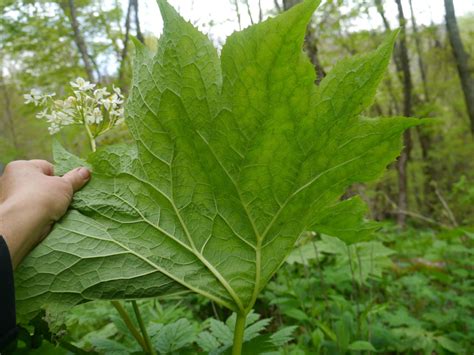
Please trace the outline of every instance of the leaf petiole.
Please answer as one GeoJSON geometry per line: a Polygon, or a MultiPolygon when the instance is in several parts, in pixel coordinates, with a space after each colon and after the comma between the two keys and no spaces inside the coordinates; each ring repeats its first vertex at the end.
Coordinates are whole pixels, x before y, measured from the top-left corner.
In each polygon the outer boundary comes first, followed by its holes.
{"type": "Polygon", "coordinates": [[[239,312],[237,314],[234,332],[234,338],[232,351],[232,355],[241,355],[242,351],[243,340],[244,336],[245,326],[247,315],[243,313],[239,312]]]}
{"type": "Polygon", "coordinates": [[[140,333],[136,328],[129,316],[128,313],[120,301],[111,301],[111,303],[116,309],[125,323],[125,324],[130,331],[132,335],[137,341],[144,351],[145,353],[149,352],[147,350],[147,346],[143,338],[140,333]]]}
{"type": "Polygon", "coordinates": [[[142,317],[137,303],[136,300],[132,300],[132,305],[140,328],[143,335],[144,340],[149,353],[152,355],[156,355],[156,352],[151,342],[148,334],[142,317]]]}

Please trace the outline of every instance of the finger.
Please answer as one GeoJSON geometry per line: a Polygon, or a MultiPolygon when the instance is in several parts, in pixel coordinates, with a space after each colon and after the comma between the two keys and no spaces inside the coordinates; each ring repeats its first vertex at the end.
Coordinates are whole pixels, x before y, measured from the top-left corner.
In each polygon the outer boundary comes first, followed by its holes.
{"type": "Polygon", "coordinates": [[[54,166],[49,162],[45,160],[41,160],[35,159],[33,160],[29,160],[29,163],[33,164],[34,166],[38,168],[46,175],[50,176],[54,175],[54,166]]]}
{"type": "Polygon", "coordinates": [[[65,174],[62,178],[64,179],[71,184],[72,187],[74,192],[78,191],[80,189],[89,181],[91,173],[88,169],[84,167],[80,167],[72,170],[65,174]]]}

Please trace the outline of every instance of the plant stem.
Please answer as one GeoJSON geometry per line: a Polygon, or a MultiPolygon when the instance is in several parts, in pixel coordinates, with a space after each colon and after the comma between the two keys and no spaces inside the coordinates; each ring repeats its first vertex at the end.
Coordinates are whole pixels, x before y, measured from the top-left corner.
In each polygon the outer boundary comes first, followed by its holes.
{"type": "Polygon", "coordinates": [[[234,338],[232,351],[232,355],[241,355],[245,328],[246,318],[246,314],[239,312],[237,315],[234,332],[234,338]]]}
{"type": "MultiPolygon", "coordinates": [[[[353,292],[351,295],[352,301],[355,301],[356,306],[357,320],[357,333],[359,337],[360,335],[360,314],[361,316],[359,301],[360,303],[360,290],[357,284],[355,276],[354,267],[352,263],[352,258],[351,247],[348,245],[346,245],[347,248],[349,264],[351,273],[353,292]],[[352,298],[353,294],[356,299],[352,298]]],[[[354,248],[355,253],[357,249],[354,246],[354,248]]],[[[360,269],[361,265],[359,265],[360,269]]]]}
{"type": "Polygon", "coordinates": [[[143,321],[137,302],[134,300],[132,300],[132,305],[138,322],[142,333],[146,344],[150,354],[155,355],[156,355],[156,352],[151,342],[147,332],[146,327],[143,321]]]}
{"type": "Polygon", "coordinates": [[[146,344],[143,338],[140,333],[136,328],[129,316],[126,310],[121,303],[122,302],[116,301],[111,301],[111,303],[116,309],[124,321],[127,327],[130,331],[132,335],[137,341],[144,351],[146,353],[147,351],[148,353],[146,344]]]}
{"type": "Polygon", "coordinates": [[[90,145],[91,147],[92,152],[95,152],[96,150],[96,142],[94,136],[93,136],[91,131],[89,127],[85,122],[84,120],[84,125],[88,136],[90,145]]]}

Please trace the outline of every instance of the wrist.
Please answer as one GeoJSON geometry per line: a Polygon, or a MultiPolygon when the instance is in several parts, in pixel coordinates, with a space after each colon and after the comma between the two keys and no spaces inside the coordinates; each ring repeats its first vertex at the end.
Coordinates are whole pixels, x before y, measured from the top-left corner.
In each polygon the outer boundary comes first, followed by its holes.
{"type": "Polygon", "coordinates": [[[35,220],[35,215],[27,212],[33,210],[11,200],[7,200],[0,202],[0,235],[2,235],[8,247],[10,254],[13,267],[15,269],[21,261],[36,244],[38,238],[35,238],[35,232],[39,233],[31,228],[31,226],[36,225],[41,227],[41,223],[35,220]]]}

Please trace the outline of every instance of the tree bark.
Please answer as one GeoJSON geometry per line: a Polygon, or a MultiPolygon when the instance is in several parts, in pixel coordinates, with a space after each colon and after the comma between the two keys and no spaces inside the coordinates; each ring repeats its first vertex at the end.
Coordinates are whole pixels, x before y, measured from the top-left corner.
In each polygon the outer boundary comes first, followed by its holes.
{"type": "MultiPolygon", "coordinates": [[[[396,68],[397,75],[398,75],[400,80],[403,81],[402,74],[402,66],[400,62],[399,48],[399,44],[395,42],[395,46],[392,54],[392,58],[396,68]]],[[[385,15],[384,9],[381,0],[375,0],[376,7],[379,14],[380,15],[387,33],[392,31],[389,23],[385,15]]]]}
{"type": "Polygon", "coordinates": [[[125,22],[125,33],[123,43],[123,47],[121,53],[121,57],[119,71],[119,84],[122,90],[124,89],[123,81],[124,73],[128,51],[128,47],[130,28],[130,23],[131,23],[130,19],[132,4],[133,0],[129,0],[125,22]]]}
{"type": "MultiPolygon", "coordinates": [[[[432,138],[423,128],[418,126],[416,130],[421,150],[424,165],[423,169],[424,181],[423,192],[424,190],[424,205],[427,212],[432,212],[432,207],[435,202],[433,200],[434,192],[432,184],[435,174],[429,153],[432,146],[432,138]]],[[[393,103],[395,103],[396,112],[403,113],[406,117],[406,108],[407,82],[408,76],[404,74],[407,70],[410,77],[409,83],[411,81],[411,77],[409,61],[404,62],[403,57],[408,57],[406,42],[406,21],[403,15],[402,20],[405,26],[400,25],[402,32],[400,42],[396,47],[396,51],[394,51],[394,61],[398,76],[404,89],[404,103],[403,111],[398,108],[397,101],[393,93],[393,89],[389,86],[389,92],[391,95],[393,103]]],[[[411,19],[418,58],[418,65],[420,70],[424,93],[424,101],[428,103],[429,97],[429,93],[427,77],[421,49],[421,43],[418,34],[418,29],[411,4],[411,0],[409,0],[411,13],[411,19]]],[[[385,16],[382,4],[380,0],[376,0],[377,9],[381,17],[387,32],[390,31],[390,26],[385,16]]],[[[413,84],[410,84],[410,105],[412,108],[414,102],[421,102],[422,100],[413,93],[413,84]]],[[[412,144],[410,137],[404,137],[405,144],[408,144],[408,154],[410,153],[412,144]]],[[[409,187],[401,181],[402,190],[409,187]]],[[[400,178],[407,178],[405,173],[402,170],[400,178]]],[[[406,160],[402,153],[402,157],[401,162],[408,161],[409,155],[406,160]]],[[[399,199],[403,199],[407,194],[402,192],[399,199]]],[[[399,10],[403,13],[403,9],[400,4],[399,10]]],[[[404,213],[405,217],[408,214],[404,213]]]]}
{"type": "Polygon", "coordinates": [[[456,63],[458,73],[460,80],[468,115],[470,122],[471,134],[474,135],[474,82],[470,72],[469,63],[469,57],[464,48],[460,35],[455,13],[454,5],[452,0],[444,0],[445,10],[446,11],[445,16],[448,35],[452,50],[456,63]]]}
{"type": "Polygon", "coordinates": [[[416,49],[418,58],[418,65],[422,81],[424,96],[425,101],[428,102],[429,100],[429,93],[427,80],[426,69],[423,59],[422,52],[421,43],[418,31],[418,26],[417,26],[415,17],[412,4],[412,0],[409,0],[409,3],[411,15],[411,20],[416,49]]]}
{"type": "Polygon", "coordinates": [[[322,80],[326,76],[326,72],[323,67],[320,61],[319,57],[319,53],[317,41],[314,29],[309,25],[306,32],[305,41],[305,48],[316,71],[316,78],[315,82],[318,86],[322,80]]]}
{"type": "Polygon", "coordinates": [[[5,115],[8,121],[8,124],[10,132],[10,136],[13,147],[14,146],[17,155],[19,152],[19,146],[17,137],[14,125],[13,116],[11,109],[11,102],[8,90],[5,82],[4,81],[2,73],[0,71],[0,85],[2,88],[3,95],[4,99],[4,103],[5,115]]]}
{"type": "MultiPolygon", "coordinates": [[[[399,54],[403,83],[403,115],[409,118],[412,114],[412,83],[409,59],[406,42],[406,20],[404,16],[401,0],[395,0],[398,10],[398,16],[400,28],[399,50],[399,54]]],[[[408,162],[412,145],[410,130],[405,130],[403,137],[404,148],[397,162],[398,182],[399,182],[398,201],[398,207],[400,211],[408,211],[408,178],[407,174],[408,162]]],[[[404,227],[406,224],[406,214],[399,212],[397,216],[397,222],[400,227],[404,227]]]]}
{"type": "MultiPolygon", "coordinates": [[[[417,126],[416,130],[420,144],[423,161],[423,171],[424,179],[423,188],[424,200],[423,202],[426,212],[430,214],[434,212],[433,207],[436,202],[434,198],[436,194],[433,183],[435,180],[435,172],[433,168],[435,164],[430,157],[430,152],[432,145],[432,137],[423,127],[417,126]]],[[[418,60],[418,65],[422,82],[424,97],[424,102],[429,103],[430,99],[429,89],[426,68],[423,58],[421,42],[412,4],[412,0],[409,0],[409,3],[411,15],[411,21],[417,54],[418,60]]]]}
{"type": "Polygon", "coordinates": [[[252,25],[255,24],[251,10],[250,5],[248,0],[245,0],[245,2],[247,10],[248,15],[250,19],[252,25]]]}
{"type": "Polygon", "coordinates": [[[139,17],[138,0],[132,0],[132,5],[134,9],[135,18],[136,36],[137,40],[144,44],[145,43],[143,33],[142,35],[140,24],[139,17]]]}
{"type": "MultiPolygon", "coordinates": [[[[311,61],[315,68],[317,76],[315,82],[318,86],[321,81],[326,75],[326,73],[323,67],[319,58],[319,53],[317,40],[314,29],[312,28],[310,23],[307,28],[305,39],[305,49],[309,56],[311,61]]],[[[286,11],[302,1],[300,0],[283,0],[283,10],[286,11]]]]}
{"type": "MultiPolygon", "coordinates": [[[[67,0],[67,7],[69,8],[69,17],[73,31],[74,35],[74,39],[77,46],[83,62],[87,76],[89,81],[94,81],[93,68],[93,64],[90,56],[87,50],[87,47],[79,27],[74,0],[67,0]]],[[[65,10],[66,6],[62,6],[65,10]]]]}
{"type": "Polygon", "coordinates": [[[283,0],[283,10],[286,11],[293,7],[294,6],[302,1],[303,0],[283,0]]]}
{"type": "Polygon", "coordinates": [[[240,0],[233,0],[233,4],[235,8],[237,18],[238,22],[239,30],[242,30],[241,16],[238,1],[240,0]]]}
{"type": "Polygon", "coordinates": [[[282,10],[282,8],[278,0],[274,0],[274,4],[278,12],[281,12],[282,10]]]}
{"type": "Polygon", "coordinates": [[[382,0],[375,0],[375,4],[378,12],[381,17],[383,23],[386,30],[386,31],[390,31],[390,25],[385,15],[382,2],[380,1],[382,0]]]}
{"type": "MultiPolygon", "coordinates": [[[[116,54],[118,60],[120,57],[121,50],[117,42],[114,37],[111,26],[111,24],[114,25],[107,17],[107,16],[100,15],[99,18],[101,23],[104,27],[106,34],[110,40],[110,42],[116,54]]],[[[102,7],[103,3],[102,2],[98,2],[99,12],[103,14],[104,11],[102,7]]],[[[120,21],[117,21],[116,23],[119,29],[119,32],[121,35],[122,31],[120,21]]],[[[119,3],[118,5],[118,0],[115,0],[114,5],[116,8],[120,7],[119,3]]]]}

